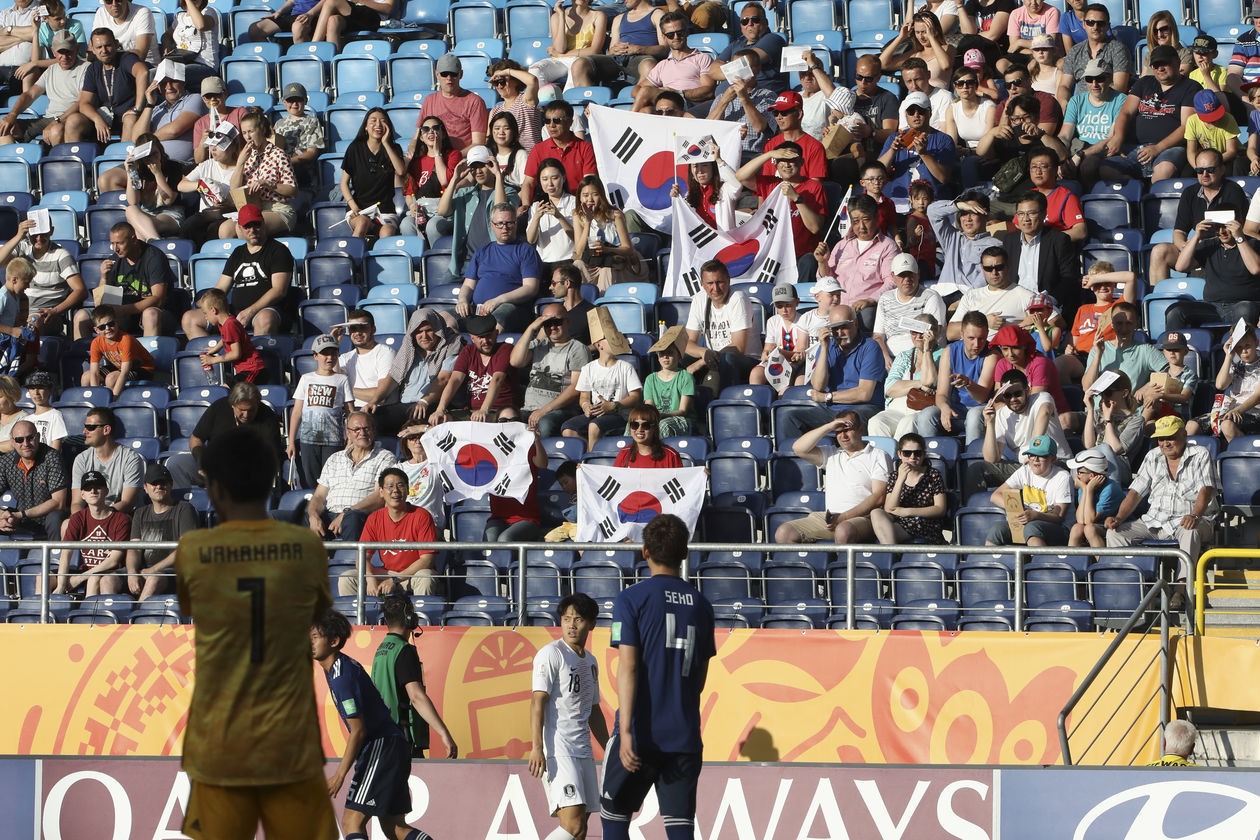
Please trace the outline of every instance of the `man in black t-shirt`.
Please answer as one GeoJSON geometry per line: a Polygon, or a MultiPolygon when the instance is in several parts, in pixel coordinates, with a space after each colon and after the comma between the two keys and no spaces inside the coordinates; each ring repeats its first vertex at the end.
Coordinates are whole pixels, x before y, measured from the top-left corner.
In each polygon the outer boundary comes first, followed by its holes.
{"type": "Polygon", "coordinates": [[[868,161],[878,156],[887,138],[897,130],[899,98],[878,85],[883,70],[878,56],[868,55],[859,58],[856,64],[856,82],[853,89],[855,97],[854,113],[863,117],[866,123],[853,133],[854,138],[863,144],[868,161]]]}
{"type": "Polygon", "coordinates": [[[207,443],[215,437],[240,426],[248,426],[261,434],[274,451],[279,465],[285,462],[285,450],[280,431],[280,419],[273,409],[263,402],[258,386],[246,381],[240,381],[233,386],[228,396],[218,399],[209,406],[198,422],[189,438],[190,453],[174,454],[167,463],[176,484],[181,487],[204,486],[204,477],[199,473],[200,462],[207,443]]]}
{"type": "MultiPolygon", "coordinates": [[[[121,304],[114,304],[124,331],[134,334],[142,330],[144,336],[173,335],[176,319],[164,309],[168,290],[174,288],[175,280],[166,257],[160,250],[138,239],[131,224],[124,221],[111,226],[109,237],[112,256],[100,263],[100,286],[121,288],[121,304]]],[[[88,310],[81,310],[75,315],[76,335],[90,335],[88,310]]],[[[97,304],[110,301],[99,287],[95,292],[97,304]]]]}
{"type": "MultiPolygon", "coordinates": [[[[248,204],[241,212],[239,222],[245,233],[245,244],[238,246],[230,256],[216,285],[218,289],[228,294],[237,320],[255,335],[272,334],[288,331],[288,297],[295,262],[289,249],[269,236],[257,207],[248,204]]],[[[204,313],[196,307],[183,314],[182,326],[189,338],[205,336],[210,331],[204,313]]]]}
{"type": "MultiPolygon", "coordinates": [[[[136,509],[131,520],[131,540],[151,542],[176,541],[185,533],[198,527],[197,513],[190,503],[173,495],[173,478],[166,466],[152,462],[146,469],[143,486],[151,504],[136,509]]],[[[155,595],[175,592],[174,549],[134,549],[127,552],[126,561],[128,589],[139,601],[155,595]]]]}
{"type": "Polygon", "coordinates": [[[1184,124],[1195,112],[1192,98],[1203,87],[1182,75],[1179,54],[1175,48],[1161,44],[1150,52],[1150,62],[1154,75],[1141,77],[1132,85],[1107,148],[1109,155],[1099,170],[1104,178],[1120,179],[1144,177],[1154,181],[1176,177],[1185,166],[1187,159],[1184,137],[1184,124]],[[1124,147],[1113,148],[1121,142],[1118,138],[1123,138],[1124,147]]]}
{"type": "Polygon", "coordinates": [[[90,42],[90,50],[97,60],[90,63],[84,77],[79,100],[79,112],[94,123],[97,139],[103,143],[109,142],[111,134],[119,134],[123,142],[133,141],[133,127],[144,105],[143,95],[149,84],[150,72],[148,66],[133,53],[123,51],[112,31],[107,28],[100,28],[93,31],[90,42]]]}
{"type": "Polygon", "coordinates": [[[1180,330],[1212,322],[1226,321],[1232,323],[1241,318],[1253,326],[1260,315],[1260,243],[1244,235],[1241,222],[1243,207],[1226,208],[1234,213],[1235,219],[1227,224],[1216,224],[1205,219],[1195,226],[1175,265],[1177,271],[1187,271],[1194,261],[1203,266],[1205,281],[1203,300],[1179,300],[1166,311],[1166,324],[1169,329],[1180,330]]]}

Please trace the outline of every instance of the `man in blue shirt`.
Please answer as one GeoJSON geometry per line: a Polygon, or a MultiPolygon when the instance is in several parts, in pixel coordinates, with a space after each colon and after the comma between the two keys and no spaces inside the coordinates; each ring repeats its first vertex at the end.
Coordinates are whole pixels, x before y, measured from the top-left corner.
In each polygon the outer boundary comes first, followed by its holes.
{"type": "Polygon", "coordinates": [[[789,445],[806,431],[831,422],[839,411],[846,408],[852,409],[866,422],[883,407],[883,384],[886,374],[882,350],[874,340],[862,335],[853,309],[846,304],[832,308],[829,324],[819,332],[818,357],[811,376],[812,398],[819,406],[785,407],[776,418],[776,444],[780,449],[789,445]]]}
{"type": "Polygon", "coordinates": [[[496,240],[477,249],[468,261],[456,308],[461,318],[475,314],[492,315],[506,332],[521,332],[533,319],[533,303],[538,294],[542,267],[536,248],[517,237],[517,209],[509,203],[496,203],[491,210],[491,225],[496,240]]]}
{"type": "Polygon", "coordinates": [[[614,604],[611,644],[619,649],[618,706],[616,731],[607,748],[601,799],[604,840],[628,840],[630,817],[640,808],[648,791],[655,786],[667,840],[693,840],[696,791],[701,764],[700,701],[710,659],[715,655],[713,607],[699,591],[680,578],[681,564],[688,555],[688,531],[683,521],[670,514],[660,514],[647,524],[643,533],[643,553],[653,577],[620,592],[614,604]]]}
{"type": "Polygon", "coordinates": [[[336,796],[353,764],[355,772],[347,793],[341,827],[345,840],[368,840],[367,823],[375,815],[387,836],[396,840],[432,840],[428,834],[405,824],[405,814],[412,808],[408,784],[411,762],[410,744],[390,715],[389,710],[364,667],[341,651],[351,632],[350,624],[344,615],[330,608],[311,627],[312,656],[323,669],[338,712],[348,731],[346,749],[335,773],[328,781],[329,796],[336,796]]]}

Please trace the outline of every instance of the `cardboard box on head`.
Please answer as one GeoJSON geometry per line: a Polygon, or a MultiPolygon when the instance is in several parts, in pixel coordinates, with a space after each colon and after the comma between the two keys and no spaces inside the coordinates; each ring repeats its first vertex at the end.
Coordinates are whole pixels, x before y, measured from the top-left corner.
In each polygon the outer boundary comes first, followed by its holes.
{"type": "Polygon", "coordinates": [[[655,343],[649,348],[649,352],[654,353],[658,353],[672,345],[682,355],[686,345],[685,328],[681,325],[676,325],[667,329],[655,343]]]}
{"type": "Polygon", "coordinates": [[[587,312],[589,334],[592,346],[602,339],[607,340],[611,351],[614,355],[624,355],[632,352],[629,343],[616,326],[610,311],[602,307],[596,307],[587,312]]]}

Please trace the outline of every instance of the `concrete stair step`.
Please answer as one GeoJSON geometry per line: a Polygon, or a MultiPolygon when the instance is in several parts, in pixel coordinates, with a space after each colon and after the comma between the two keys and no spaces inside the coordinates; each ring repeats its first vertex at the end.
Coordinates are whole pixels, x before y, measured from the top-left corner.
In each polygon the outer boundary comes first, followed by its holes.
{"type": "Polygon", "coordinates": [[[1196,763],[1205,764],[1212,762],[1219,766],[1260,766],[1260,729],[1254,728],[1219,727],[1201,725],[1193,759],[1196,763]]]}

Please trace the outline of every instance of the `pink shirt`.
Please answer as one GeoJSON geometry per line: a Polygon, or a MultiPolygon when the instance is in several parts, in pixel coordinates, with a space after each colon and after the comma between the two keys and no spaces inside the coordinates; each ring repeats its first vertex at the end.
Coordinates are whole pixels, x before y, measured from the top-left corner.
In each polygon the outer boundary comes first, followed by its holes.
{"type": "Polygon", "coordinates": [[[658,87],[681,91],[697,88],[701,85],[701,78],[708,70],[712,62],[711,56],[694,49],[690,54],[680,59],[674,59],[671,55],[659,61],[648,74],[647,79],[650,83],[658,87]]]}
{"type": "Polygon", "coordinates": [[[421,125],[425,119],[431,116],[441,119],[454,148],[460,152],[471,144],[472,133],[476,132],[484,134],[487,130],[488,111],[484,101],[477,94],[467,91],[460,95],[448,98],[439,91],[427,96],[423,101],[417,127],[421,125]]]}
{"type": "Polygon", "coordinates": [[[1020,7],[1010,14],[1008,21],[1007,37],[1012,39],[1019,38],[1029,40],[1040,34],[1055,35],[1059,34],[1059,11],[1052,6],[1046,5],[1043,9],[1042,14],[1035,18],[1030,16],[1025,6],[1020,7]]]}
{"type": "MultiPolygon", "coordinates": [[[[1045,388],[1047,393],[1053,398],[1057,412],[1063,413],[1069,410],[1054,362],[1039,351],[1026,365],[1025,372],[1031,388],[1045,388]]],[[[999,382],[1003,374],[1013,367],[1003,356],[998,356],[994,373],[994,382],[999,382]]]]}
{"type": "Polygon", "coordinates": [[[842,302],[850,305],[856,301],[865,299],[878,300],[881,294],[894,286],[891,264],[894,257],[900,252],[894,240],[885,235],[879,235],[864,251],[860,251],[857,238],[845,238],[836,245],[827,261],[830,272],[837,280],[843,291],[842,302]]]}

